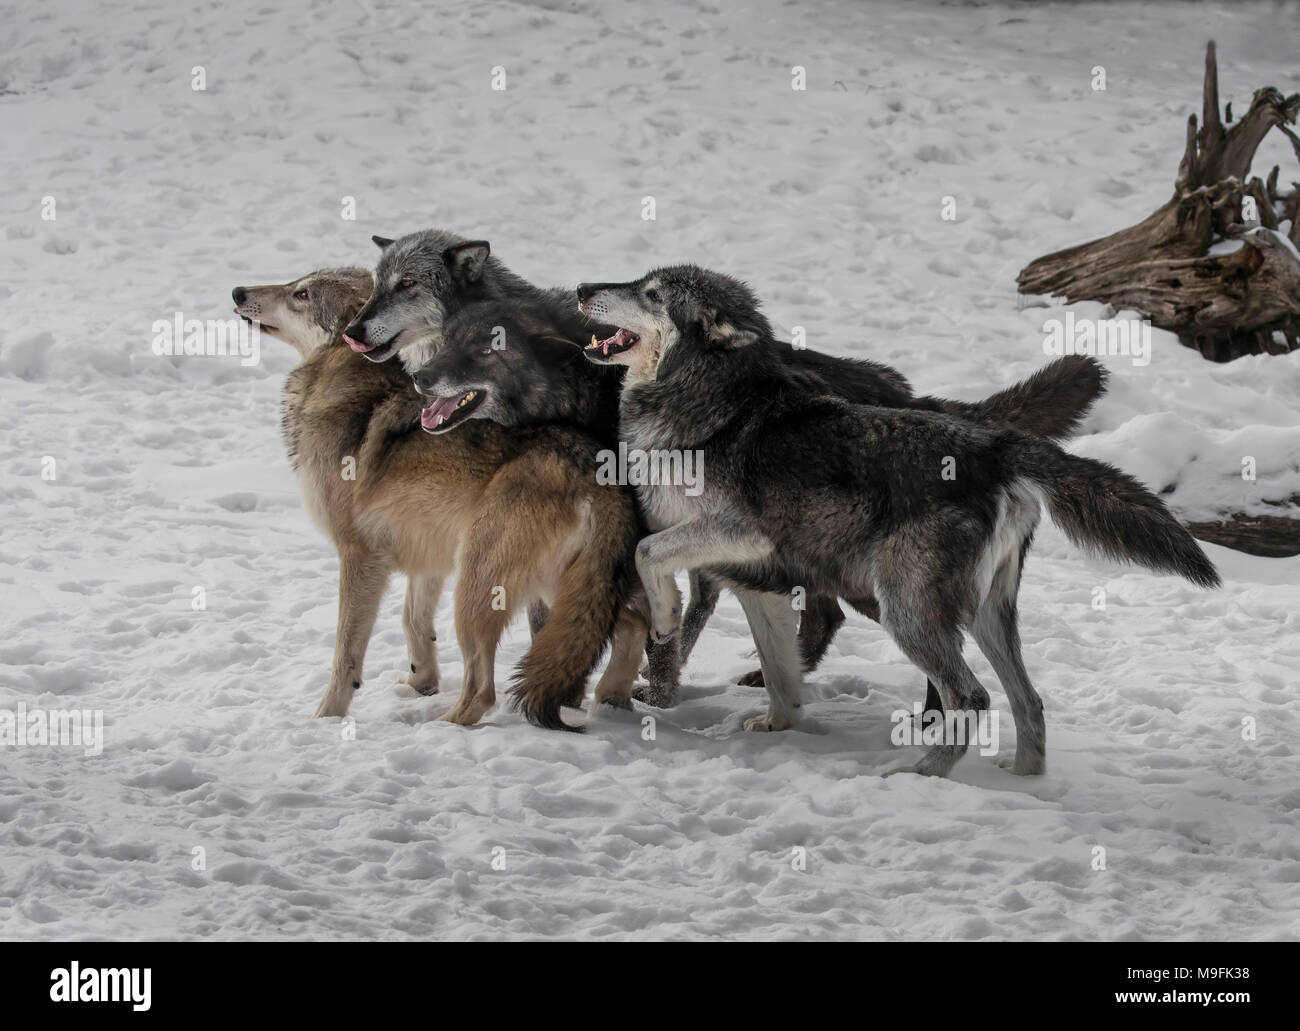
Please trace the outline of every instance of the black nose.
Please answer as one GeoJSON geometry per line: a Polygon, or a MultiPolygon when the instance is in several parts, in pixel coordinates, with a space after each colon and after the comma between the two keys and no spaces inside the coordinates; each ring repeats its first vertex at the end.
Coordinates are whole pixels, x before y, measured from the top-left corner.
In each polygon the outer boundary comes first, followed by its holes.
{"type": "Polygon", "coordinates": [[[580,303],[587,301],[595,292],[595,288],[594,284],[586,283],[582,283],[577,286],[576,291],[577,296],[580,303]]]}
{"type": "Polygon", "coordinates": [[[237,286],[232,291],[232,297],[236,304],[242,305],[246,299],[247,293],[243,287],[237,286]]]}
{"type": "Polygon", "coordinates": [[[417,392],[423,394],[432,388],[436,382],[436,378],[430,370],[420,369],[413,377],[414,384],[417,392]]]}
{"type": "Polygon", "coordinates": [[[365,343],[365,324],[350,324],[344,331],[345,335],[356,341],[365,343]]]}

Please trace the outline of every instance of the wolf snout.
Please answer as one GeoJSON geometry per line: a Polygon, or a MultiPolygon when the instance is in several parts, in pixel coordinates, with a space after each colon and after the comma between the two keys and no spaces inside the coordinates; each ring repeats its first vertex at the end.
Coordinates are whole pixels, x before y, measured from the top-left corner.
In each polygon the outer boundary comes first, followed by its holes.
{"type": "Polygon", "coordinates": [[[241,305],[244,304],[247,297],[247,292],[245,288],[241,286],[236,286],[232,291],[232,298],[237,305],[241,305]]]}
{"type": "Polygon", "coordinates": [[[414,386],[417,393],[423,396],[434,396],[433,391],[439,377],[430,370],[421,369],[413,377],[414,386]]]}
{"type": "Polygon", "coordinates": [[[598,288],[595,284],[585,283],[577,285],[576,292],[579,303],[585,303],[595,293],[598,288]]]}

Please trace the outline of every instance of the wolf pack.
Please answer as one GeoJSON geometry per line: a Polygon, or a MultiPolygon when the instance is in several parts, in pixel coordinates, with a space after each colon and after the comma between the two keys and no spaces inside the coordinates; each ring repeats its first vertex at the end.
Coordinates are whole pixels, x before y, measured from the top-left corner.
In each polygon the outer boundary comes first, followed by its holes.
{"type": "MultiPolygon", "coordinates": [[[[459,697],[442,719],[472,725],[496,705],[495,660],[501,636],[513,618],[526,612],[532,638],[508,692],[513,706],[539,728],[581,730],[564,709],[674,705],[684,668],[724,589],[736,595],[752,633],[760,667],[739,682],[767,690],[768,708],[744,722],[746,731],[782,731],[800,722],[803,677],[820,663],[849,607],[876,622],[927,678],[926,714],[975,719],[988,713],[991,697],[962,656],[969,632],[1002,684],[1017,732],[1014,755],[1000,763],[1018,775],[1046,772],[1043,703],[1024,666],[1016,600],[1026,557],[1043,509],[1074,545],[1212,588],[1220,576],[1199,546],[1154,494],[1112,465],[1066,453],[1060,446],[1106,389],[1106,370],[1087,356],[1066,356],[978,403],[915,395],[903,374],[877,361],[833,355],[780,340],[750,288],[734,277],[693,265],[659,267],[632,281],[540,288],[510,271],[485,241],[428,229],[395,239],[373,237],[380,252],[376,268],[324,268],[287,283],[234,288],[235,312],[301,355],[283,390],[282,430],[308,512],[339,552],[339,607],[332,667],[316,716],[344,717],[361,682],[367,644],[393,573],[407,577],[402,617],[411,688],[426,696],[440,691],[436,615],[445,582],[454,577],[454,626],[465,670],[459,697]],[[597,470],[619,448],[645,454],[700,456],[697,483],[661,476],[612,483],[597,470]],[[609,652],[589,703],[587,681],[609,652]],[[676,579],[689,577],[685,606],[676,579]]],[[[967,749],[967,736],[949,733],[928,746],[919,761],[888,771],[946,776],[967,749]]],[[[845,339],[833,349],[862,351],[869,342],[845,339]]]]}

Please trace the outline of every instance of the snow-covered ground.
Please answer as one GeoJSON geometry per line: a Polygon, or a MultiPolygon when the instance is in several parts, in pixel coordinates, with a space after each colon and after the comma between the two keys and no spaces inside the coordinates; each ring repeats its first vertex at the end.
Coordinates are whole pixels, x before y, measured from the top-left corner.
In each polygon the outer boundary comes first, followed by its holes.
{"type": "MultiPolygon", "coordinates": [[[[807,722],[794,733],[745,735],[739,725],[764,699],[731,681],[754,664],[740,608],[726,597],[687,671],[686,699],[643,740],[643,711],[599,718],[585,737],[542,732],[499,709],[473,730],[432,721],[450,706],[462,677],[447,594],[439,614],[445,694],[427,700],[393,684],[405,664],[398,583],[385,601],[350,728],[307,718],[326,684],[334,624],[336,557],[306,518],[278,436],[278,397],[293,356],[268,339],[261,364],[151,353],[155,320],[228,317],[232,285],[287,280],[320,265],[371,263],[370,237],[436,225],[487,238],[507,264],[541,284],[633,277],[654,263],[691,258],[749,278],[782,328],[805,326],[810,346],[892,362],[921,390],[975,399],[1040,366],[1046,308],[1017,306],[1014,275],[1031,258],[1138,221],[1170,194],[1208,37],[1218,39],[1223,96],[1241,113],[1258,85],[1300,90],[1296,28],[1275,4],[942,6],[862,3],[518,2],[177,5],[160,1],[0,5],[0,178],[5,230],[0,250],[0,708],[101,710],[104,750],[31,746],[0,750],[0,938],[696,937],[761,938],[1300,938],[1300,560],[1262,560],[1207,546],[1227,581],[1217,593],[1084,558],[1045,526],[1027,569],[1021,603],[1027,663],[1048,706],[1049,774],[1021,780],[972,753],[946,782],[878,775],[903,758],[890,743],[890,713],[921,698],[922,678],[872,624],[853,616],[807,687],[807,722]],[[792,67],[806,68],[807,90],[791,89],[792,67]]],[[[1300,492],[1300,355],[1212,365],[1157,330],[1149,365],[1111,357],[1112,388],[1074,447],[1132,470],[1190,519],[1300,492]]],[[[1281,137],[1265,144],[1256,171],[1295,170],[1281,137]]],[[[1015,737],[996,679],[970,648],[1001,715],[1004,755],[1015,737]]],[[[503,643],[500,684],[528,641],[522,624],[503,643]]]]}

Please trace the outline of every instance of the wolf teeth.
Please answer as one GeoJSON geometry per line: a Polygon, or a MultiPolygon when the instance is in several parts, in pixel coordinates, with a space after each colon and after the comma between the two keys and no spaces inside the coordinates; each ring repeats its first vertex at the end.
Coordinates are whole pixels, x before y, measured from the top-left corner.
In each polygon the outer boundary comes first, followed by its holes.
{"type": "Polygon", "coordinates": [[[595,333],[593,333],[591,338],[591,342],[590,346],[593,348],[599,347],[600,343],[595,333]]]}
{"type": "Polygon", "coordinates": [[[473,400],[476,395],[476,391],[470,391],[460,401],[457,406],[458,408],[463,406],[472,400],[473,400]]]}

